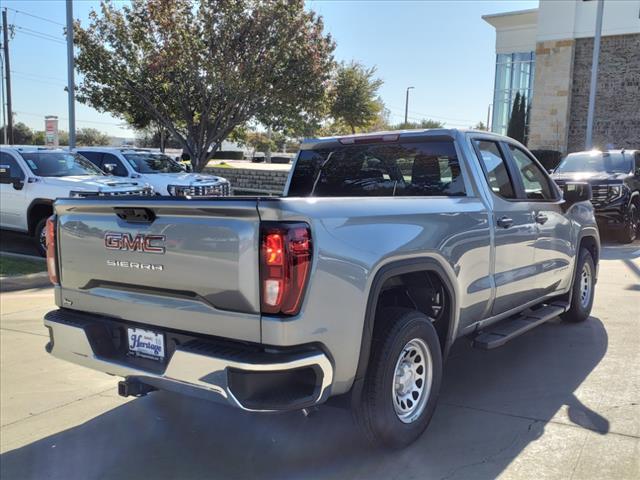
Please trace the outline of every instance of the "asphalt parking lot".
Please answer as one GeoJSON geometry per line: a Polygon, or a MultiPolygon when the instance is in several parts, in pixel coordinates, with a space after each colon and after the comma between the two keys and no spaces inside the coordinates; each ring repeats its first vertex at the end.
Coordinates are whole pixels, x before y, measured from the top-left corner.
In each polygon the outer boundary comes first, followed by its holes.
{"type": "Polygon", "coordinates": [[[584,324],[570,325],[554,320],[494,351],[477,351],[461,340],[447,363],[440,402],[428,432],[409,448],[395,453],[370,450],[353,428],[348,411],[326,406],[308,418],[299,413],[264,415],[248,414],[208,402],[160,392],[138,399],[118,398],[115,378],[50,358],[43,349],[48,337],[41,317],[54,306],[51,288],[1,294],[0,347],[1,396],[0,475],[3,480],[33,478],[71,479],[154,478],[391,478],[466,479],[471,478],[640,479],[640,242],[627,246],[611,244],[604,248],[592,317],[584,324]]]}

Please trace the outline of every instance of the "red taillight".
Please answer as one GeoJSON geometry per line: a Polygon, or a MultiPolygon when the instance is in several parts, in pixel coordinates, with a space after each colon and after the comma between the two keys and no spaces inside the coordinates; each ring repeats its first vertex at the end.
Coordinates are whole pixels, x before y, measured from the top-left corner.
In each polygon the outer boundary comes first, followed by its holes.
{"type": "Polygon", "coordinates": [[[260,257],[261,261],[261,309],[263,313],[274,314],[294,315],[299,312],[311,265],[312,249],[310,230],[308,225],[303,223],[272,223],[266,222],[262,224],[260,257]]]}
{"type": "Polygon", "coordinates": [[[46,237],[46,260],[49,279],[54,284],[58,284],[59,282],[57,270],[56,247],[56,216],[52,216],[47,220],[45,229],[46,237]]]}

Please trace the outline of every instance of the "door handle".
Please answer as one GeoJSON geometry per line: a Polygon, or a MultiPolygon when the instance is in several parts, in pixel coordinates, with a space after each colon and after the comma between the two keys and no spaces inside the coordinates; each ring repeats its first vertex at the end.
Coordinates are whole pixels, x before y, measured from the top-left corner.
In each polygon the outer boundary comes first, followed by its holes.
{"type": "Polygon", "coordinates": [[[536,214],[534,218],[535,218],[536,223],[541,224],[543,224],[547,222],[548,218],[545,214],[541,213],[537,213],[539,214],[536,214]]]}
{"type": "Polygon", "coordinates": [[[508,228],[512,226],[513,224],[513,219],[512,219],[508,217],[504,216],[500,218],[497,221],[498,226],[502,227],[503,228],[508,228]]]}

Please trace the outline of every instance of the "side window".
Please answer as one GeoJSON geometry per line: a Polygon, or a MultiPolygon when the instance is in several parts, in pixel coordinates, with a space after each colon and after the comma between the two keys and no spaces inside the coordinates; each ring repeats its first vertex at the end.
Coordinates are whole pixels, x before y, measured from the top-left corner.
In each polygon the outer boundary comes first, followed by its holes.
{"type": "Polygon", "coordinates": [[[98,152],[88,151],[78,151],[78,153],[93,163],[96,167],[101,168],[102,162],[102,153],[98,152]]]}
{"type": "Polygon", "coordinates": [[[501,197],[510,199],[515,198],[515,190],[512,182],[504,159],[496,141],[476,140],[474,142],[478,150],[481,162],[484,167],[486,177],[490,187],[495,194],[501,197]]]}
{"type": "Polygon", "coordinates": [[[539,166],[523,151],[519,148],[509,144],[509,148],[514,159],[520,176],[523,182],[526,196],[527,199],[538,200],[553,200],[555,195],[552,189],[548,178],[539,166]]]}
{"type": "Polygon", "coordinates": [[[114,154],[104,153],[102,163],[102,170],[108,173],[104,166],[104,165],[109,164],[113,164],[117,166],[112,170],[112,174],[116,176],[124,177],[128,176],[128,172],[121,162],[114,154]]]}
{"type": "Polygon", "coordinates": [[[23,169],[19,165],[17,161],[13,156],[9,154],[4,152],[0,152],[0,164],[5,165],[9,165],[11,170],[11,176],[14,178],[18,178],[21,180],[25,180],[25,175],[23,169]]]}
{"type": "Polygon", "coordinates": [[[640,175],[640,151],[636,151],[634,157],[635,157],[635,161],[634,172],[636,175],[640,175]]]}

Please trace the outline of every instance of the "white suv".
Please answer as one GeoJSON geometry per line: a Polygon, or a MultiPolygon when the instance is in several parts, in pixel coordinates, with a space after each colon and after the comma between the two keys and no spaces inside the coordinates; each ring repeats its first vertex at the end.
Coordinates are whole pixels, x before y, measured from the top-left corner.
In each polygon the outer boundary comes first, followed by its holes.
{"type": "Polygon", "coordinates": [[[80,155],[63,150],[51,150],[34,147],[1,147],[0,152],[0,228],[28,233],[36,238],[39,251],[43,256],[46,254],[44,228],[46,220],[53,213],[52,204],[57,198],[72,197],[131,195],[154,195],[152,188],[142,182],[120,179],[105,174],[80,155]]]}
{"type": "Polygon", "coordinates": [[[75,150],[107,173],[121,177],[127,177],[140,180],[152,186],[156,193],[163,195],[197,197],[226,196],[230,195],[230,183],[225,179],[214,175],[190,173],[186,172],[183,166],[170,157],[161,153],[143,149],[92,147],[79,147],[75,150]]]}

